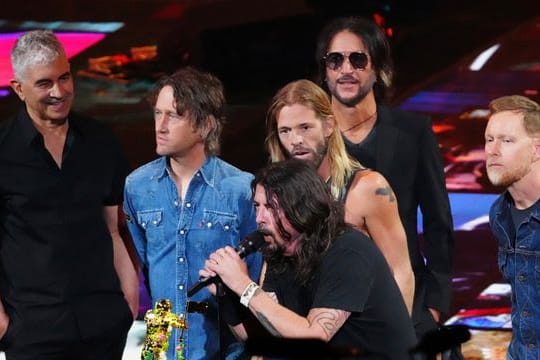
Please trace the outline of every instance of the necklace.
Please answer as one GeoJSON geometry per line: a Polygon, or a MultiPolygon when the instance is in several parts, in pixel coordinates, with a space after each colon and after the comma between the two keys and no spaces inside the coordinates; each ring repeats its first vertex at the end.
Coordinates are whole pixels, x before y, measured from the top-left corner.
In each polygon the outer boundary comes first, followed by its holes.
{"type": "Polygon", "coordinates": [[[347,132],[356,128],[362,124],[368,121],[374,117],[375,117],[377,113],[376,109],[375,112],[369,116],[365,119],[348,128],[344,130],[342,130],[342,134],[343,133],[347,132]]]}

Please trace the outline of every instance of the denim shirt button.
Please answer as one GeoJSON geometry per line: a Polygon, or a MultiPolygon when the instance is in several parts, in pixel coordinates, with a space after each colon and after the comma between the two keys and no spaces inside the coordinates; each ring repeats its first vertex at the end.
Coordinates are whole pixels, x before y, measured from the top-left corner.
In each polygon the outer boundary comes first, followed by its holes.
{"type": "Polygon", "coordinates": [[[224,228],[225,230],[229,230],[229,226],[227,225],[225,225],[224,228]]]}
{"type": "Polygon", "coordinates": [[[191,203],[187,203],[186,206],[188,208],[192,207],[191,206],[191,203]]]}
{"type": "Polygon", "coordinates": [[[522,274],[518,276],[518,280],[521,281],[525,281],[527,277],[525,277],[527,276],[522,274]]]}
{"type": "Polygon", "coordinates": [[[184,286],[183,285],[179,285],[178,288],[179,290],[183,290],[184,288],[184,286]]]}
{"type": "Polygon", "coordinates": [[[174,206],[177,207],[178,205],[178,201],[174,201],[174,206]]]}
{"type": "Polygon", "coordinates": [[[522,311],[522,316],[524,317],[528,317],[529,316],[529,312],[527,310],[523,310],[525,311],[522,311]]]}
{"type": "Polygon", "coordinates": [[[213,224],[210,222],[208,222],[207,225],[208,228],[211,228],[213,224]]]}
{"type": "Polygon", "coordinates": [[[530,349],[534,349],[536,346],[536,344],[534,343],[529,343],[528,346],[530,349]]]}
{"type": "Polygon", "coordinates": [[[184,258],[183,257],[179,257],[178,260],[179,263],[183,263],[184,262],[184,258]]]}
{"type": "Polygon", "coordinates": [[[182,235],[184,235],[185,231],[183,229],[178,232],[182,235]]]}

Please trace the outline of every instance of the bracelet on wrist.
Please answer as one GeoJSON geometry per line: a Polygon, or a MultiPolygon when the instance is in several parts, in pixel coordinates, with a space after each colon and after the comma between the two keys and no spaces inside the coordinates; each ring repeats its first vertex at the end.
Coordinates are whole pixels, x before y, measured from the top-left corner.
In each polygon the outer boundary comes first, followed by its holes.
{"type": "Polygon", "coordinates": [[[249,307],[249,303],[256,292],[260,287],[254,282],[250,282],[247,286],[243,292],[240,297],[240,303],[246,307],[249,307]]]}

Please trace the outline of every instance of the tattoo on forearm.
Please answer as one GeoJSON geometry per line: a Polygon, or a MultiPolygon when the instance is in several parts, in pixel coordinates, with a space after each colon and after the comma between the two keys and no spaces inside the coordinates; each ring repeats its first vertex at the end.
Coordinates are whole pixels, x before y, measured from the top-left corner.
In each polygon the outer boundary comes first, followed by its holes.
{"type": "Polygon", "coordinates": [[[385,196],[389,196],[389,200],[390,202],[394,202],[395,200],[395,196],[390,186],[388,186],[384,188],[380,188],[376,189],[375,193],[376,195],[385,196]]]}
{"type": "Polygon", "coordinates": [[[327,335],[327,339],[330,340],[341,327],[347,319],[350,314],[346,311],[334,309],[326,309],[323,311],[317,312],[308,316],[308,321],[312,324],[316,323],[319,324],[327,335]]]}
{"type": "Polygon", "coordinates": [[[259,312],[255,312],[256,317],[259,321],[273,336],[280,337],[282,336],[279,332],[263,314],[259,312]]]}

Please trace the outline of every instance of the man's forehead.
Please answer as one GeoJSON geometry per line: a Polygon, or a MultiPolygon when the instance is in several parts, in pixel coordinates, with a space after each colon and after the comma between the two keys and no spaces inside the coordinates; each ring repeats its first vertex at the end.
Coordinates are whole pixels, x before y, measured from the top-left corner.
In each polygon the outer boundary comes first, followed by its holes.
{"type": "Polygon", "coordinates": [[[259,184],[256,185],[255,192],[254,196],[256,201],[260,203],[272,203],[276,205],[279,205],[279,200],[276,194],[269,193],[270,199],[267,198],[267,192],[265,187],[259,183],[259,184]]]}
{"type": "Polygon", "coordinates": [[[523,116],[520,112],[512,111],[502,111],[494,114],[490,116],[488,123],[486,127],[486,132],[495,132],[509,134],[516,134],[526,133],[523,121],[523,116]]]}
{"type": "Polygon", "coordinates": [[[335,34],[332,38],[329,44],[329,51],[351,51],[366,50],[365,45],[362,37],[358,35],[347,30],[343,30],[335,34]]]}

